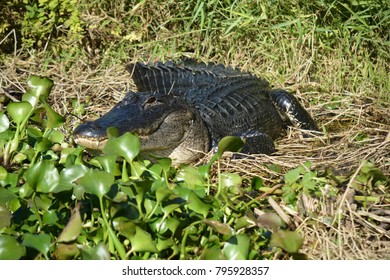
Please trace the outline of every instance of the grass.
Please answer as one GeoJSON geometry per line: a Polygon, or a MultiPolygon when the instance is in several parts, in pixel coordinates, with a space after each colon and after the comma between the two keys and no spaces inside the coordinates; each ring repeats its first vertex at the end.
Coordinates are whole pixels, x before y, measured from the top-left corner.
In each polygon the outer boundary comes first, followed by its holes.
{"type": "MultiPolygon", "coordinates": [[[[277,142],[278,151],[275,155],[236,159],[225,158],[221,163],[221,171],[240,175],[245,190],[257,176],[263,182],[257,194],[257,201],[248,207],[260,217],[259,210],[287,215],[290,220],[286,229],[296,230],[305,238],[300,252],[313,259],[386,259],[390,257],[388,228],[389,210],[388,181],[390,175],[389,108],[390,101],[389,62],[389,8],[385,1],[345,2],[320,0],[302,3],[298,1],[217,1],[166,1],[162,4],[152,1],[139,1],[135,4],[125,4],[121,1],[100,1],[80,2],[79,12],[83,30],[80,36],[75,36],[60,23],[57,29],[59,36],[52,35],[40,38],[41,43],[31,46],[24,44],[17,26],[13,29],[3,29],[1,37],[0,92],[17,97],[14,92],[25,92],[27,78],[32,75],[48,76],[56,82],[49,102],[60,114],[66,116],[64,131],[66,145],[71,145],[71,131],[80,118],[94,118],[104,113],[123,97],[127,90],[135,88],[124,68],[125,62],[177,59],[185,55],[206,62],[215,62],[238,67],[266,78],[275,86],[289,89],[299,98],[323,130],[325,135],[304,139],[299,131],[292,129],[287,136],[277,142]],[[305,174],[318,183],[322,192],[314,193],[303,189],[301,179],[305,174]],[[284,180],[288,173],[300,167],[304,168],[298,179],[289,185],[284,180]],[[72,99],[85,106],[85,112],[75,109],[72,99]],[[377,170],[388,179],[377,180],[377,170]],[[289,204],[286,194],[297,195],[289,204]],[[312,162],[310,167],[304,167],[307,161],[312,162]],[[279,208],[271,205],[275,200],[279,208]]],[[[263,250],[270,244],[260,236],[255,236],[251,242],[261,244],[257,258],[281,259],[293,257],[282,250],[263,250]]],[[[61,202],[55,195],[52,202],[62,206],[59,217],[62,227],[66,225],[69,209],[77,209],[76,205],[61,202]]],[[[213,189],[217,181],[218,171],[212,166],[209,188],[213,189]]],[[[222,244],[226,242],[220,228],[213,225],[222,244]]],[[[93,232],[92,227],[90,232],[81,234],[78,243],[89,244],[81,240],[93,232]]],[[[206,155],[197,165],[206,164],[212,155],[206,155]]],[[[40,232],[30,224],[29,228],[35,235],[40,232]]],[[[191,241],[191,234],[185,229],[185,238],[191,241]]],[[[239,202],[235,199],[235,208],[242,210],[239,202]]],[[[125,244],[136,237],[127,235],[125,244]]],[[[85,224],[94,222],[83,216],[85,224]]],[[[39,258],[43,256],[31,253],[30,257],[39,258]]],[[[239,220],[227,215],[235,224],[239,220]]],[[[150,254],[134,254],[147,258],[150,254]]],[[[197,224],[197,229],[202,230],[203,224],[197,224]]],[[[118,257],[124,253],[122,252],[111,256],[118,257]]],[[[31,201],[21,197],[19,201],[31,201]]],[[[52,238],[58,237],[54,231],[52,238]]],[[[193,258],[200,257],[195,252],[193,258]]]]}

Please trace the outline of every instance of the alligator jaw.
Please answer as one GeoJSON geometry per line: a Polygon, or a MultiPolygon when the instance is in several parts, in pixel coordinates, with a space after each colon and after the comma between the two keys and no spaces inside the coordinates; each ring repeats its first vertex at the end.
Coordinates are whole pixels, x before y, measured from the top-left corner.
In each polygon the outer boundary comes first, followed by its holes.
{"type": "Polygon", "coordinates": [[[104,147],[107,141],[107,138],[99,140],[100,139],[94,139],[83,137],[80,136],[80,137],[74,139],[75,143],[88,149],[98,150],[102,150],[104,147]]]}

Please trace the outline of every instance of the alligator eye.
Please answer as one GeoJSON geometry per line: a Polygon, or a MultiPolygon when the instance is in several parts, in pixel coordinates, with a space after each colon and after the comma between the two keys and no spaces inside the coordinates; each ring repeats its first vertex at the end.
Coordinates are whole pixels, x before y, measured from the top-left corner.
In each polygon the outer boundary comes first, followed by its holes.
{"type": "Polygon", "coordinates": [[[161,103],[156,97],[152,96],[150,97],[145,101],[143,105],[145,109],[146,108],[159,104],[160,103],[161,103]]]}

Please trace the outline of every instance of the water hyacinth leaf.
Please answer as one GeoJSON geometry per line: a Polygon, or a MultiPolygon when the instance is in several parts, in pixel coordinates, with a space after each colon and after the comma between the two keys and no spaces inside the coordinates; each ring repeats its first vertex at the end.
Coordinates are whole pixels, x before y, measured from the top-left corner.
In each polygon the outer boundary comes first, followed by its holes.
{"type": "Polygon", "coordinates": [[[107,155],[114,155],[122,157],[128,162],[132,162],[139,153],[140,151],[140,142],[138,137],[130,133],[126,133],[121,136],[109,138],[104,148],[103,147],[103,152],[107,155]]]}
{"type": "Polygon", "coordinates": [[[131,221],[125,217],[118,217],[114,219],[113,224],[114,229],[116,230],[122,235],[129,239],[134,237],[133,236],[135,235],[136,231],[134,222],[131,221]]]}
{"type": "Polygon", "coordinates": [[[19,189],[19,193],[18,191],[20,197],[23,199],[28,198],[34,193],[34,191],[30,186],[28,183],[23,184],[19,189]]]}
{"type": "Polygon", "coordinates": [[[27,81],[27,83],[30,89],[28,92],[39,99],[45,103],[49,95],[54,84],[52,80],[48,78],[44,77],[43,78],[36,76],[31,76],[27,81]]]}
{"type": "Polygon", "coordinates": [[[0,114],[0,133],[1,133],[8,130],[9,128],[10,123],[8,118],[2,111],[0,114]]]}
{"type": "Polygon", "coordinates": [[[168,172],[172,164],[172,160],[169,158],[161,158],[157,160],[159,164],[160,164],[163,169],[164,172],[168,172]]]}
{"type": "Polygon", "coordinates": [[[250,239],[248,236],[244,235],[236,235],[229,238],[229,239],[225,244],[223,250],[224,255],[227,259],[232,260],[246,260],[248,259],[250,244],[250,239]]]}
{"type": "Polygon", "coordinates": [[[52,142],[57,143],[61,143],[63,142],[65,137],[63,132],[53,129],[51,129],[45,134],[48,139],[52,142]]]}
{"type": "Polygon", "coordinates": [[[157,218],[159,219],[155,219],[153,222],[149,222],[149,227],[152,231],[157,233],[161,235],[164,235],[169,228],[168,227],[166,221],[166,219],[161,218],[157,218]]]}
{"type": "Polygon", "coordinates": [[[166,221],[167,226],[169,230],[173,233],[175,233],[177,228],[179,227],[180,223],[180,221],[175,218],[167,218],[166,221]]]}
{"type": "Polygon", "coordinates": [[[6,169],[4,167],[0,166],[0,181],[5,180],[7,177],[8,173],[6,169]]]}
{"type": "MultiPolygon", "coordinates": [[[[8,189],[7,189],[0,187],[0,205],[6,206],[8,207],[12,200],[17,199],[17,197],[13,192],[8,189]]],[[[0,169],[2,168],[0,165],[0,169]]],[[[1,173],[1,169],[0,171],[1,173]]]]}
{"type": "Polygon", "coordinates": [[[111,174],[105,171],[95,170],[91,169],[86,172],[84,176],[79,179],[79,183],[83,186],[86,192],[89,193],[93,194],[99,197],[103,197],[104,194],[108,193],[115,180],[114,175],[111,174]]]}
{"type": "Polygon", "coordinates": [[[69,166],[64,168],[61,172],[58,186],[52,191],[56,193],[62,191],[70,190],[76,186],[74,183],[75,181],[85,175],[88,170],[88,168],[84,165],[71,165],[69,166]]]}
{"type": "Polygon", "coordinates": [[[82,230],[82,222],[80,212],[80,204],[78,204],[72,211],[71,217],[70,219],[58,238],[57,242],[67,242],[74,241],[80,234],[82,230]]]}
{"type": "Polygon", "coordinates": [[[37,139],[39,140],[35,143],[34,148],[37,152],[43,152],[49,150],[53,145],[53,143],[47,139],[45,138],[40,138],[42,139],[37,139]]]}
{"type": "Polygon", "coordinates": [[[34,110],[34,115],[36,116],[32,116],[33,120],[39,122],[37,123],[41,123],[40,119],[41,120],[42,119],[39,113],[42,108],[37,108],[36,107],[38,103],[38,99],[37,97],[33,95],[28,92],[26,92],[22,95],[22,99],[20,100],[30,103],[33,108],[36,108],[35,112],[34,110]],[[37,119],[38,117],[38,121],[37,119]]]}
{"type": "Polygon", "coordinates": [[[298,252],[301,247],[303,243],[303,237],[297,232],[280,230],[272,234],[270,242],[270,246],[278,247],[291,254],[294,253],[298,253],[298,252]]]}
{"type": "Polygon", "coordinates": [[[4,206],[0,205],[0,229],[10,226],[11,224],[12,213],[7,209],[4,206]]]}
{"type": "Polygon", "coordinates": [[[243,147],[244,143],[244,142],[240,137],[234,136],[226,136],[219,141],[218,146],[218,150],[217,154],[219,158],[220,158],[225,151],[236,152],[238,152],[243,147]]]}
{"type": "Polygon", "coordinates": [[[114,175],[115,176],[117,176],[121,174],[121,172],[117,160],[116,162],[117,156],[115,155],[109,155],[105,156],[99,156],[94,158],[94,160],[98,161],[101,167],[105,171],[114,175]]]}
{"type": "Polygon", "coordinates": [[[176,176],[176,180],[179,181],[183,181],[185,182],[187,187],[194,189],[196,185],[197,186],[202,186],[204,183],[203,177],[198,170],[194,167],[189,165],[184,165],[178,172],[176,176]]]}
{"type": "Polygon", "coordinates": [[[77,256],[79,255],[80,251],[75,243],[59,243],[58,245],[57,243],[56,249],[54,253],[55,258],[58,260],[68,260],[73,259],[77,256]]]}
{"type": "Polygon", "coordinates": [[[29,115],[33,108],[29,102],[25,101],[20,101],[22,102],[10,102],[7,106],[7,110],[8,114],[17,125],[18,125],[24,121],[29,115]]]}
{"type": "Polygon", "coordinates": [[[45,125],[45,127],[49,129],[56,128],[60,126],[65,122],[65,118],[53,110],[47,103],[43,103],[43,105],[42,105],[45,109],[47,118],[44,125],[45,125]]]}
{"type": "Polygon", "coordinates": [[[138,226],[136,226],[135,233],[135,235],[130,238],[130,240],[132,248],[131,250],[135,252],[152,252],[154,253],[158,251],[150,234],[138,226]]]}
{"type": "Polygon", "coordinates": [[[31,247],[37,250],[37,251],[41,253],[47,258],[47,254],[49,250],[51,242],[51,238],[48,234],[42,233],[38,235],[27,233],[23,235],[23,240],[22,244],[27,247],[31,247]]]}
{"type": "Polygon", "coordinates": [[[100,243],[93,247],[86,250],[82,250],[81,255],[82,259],[85,260],[110,260],[110,254],[104,243],[100,242],[100,243]]]}
{"type": "Polygon", "coordinates": [[[222,187],[227,188],[233,188],[240,187],[242,184],[242,178],[237,174],[225,172],[223,173],[221,173],[221,183],[222,187]]]}
{"type": "Polygon", "coordinates": [[[166,239],[158,238],[157,244],[156,247],[158,251],[162,251],[166,249],[171,248],[173,245],[174,247],[174,241],[170,238],[166,239]]]}
{"type": "Polygon", "coordinates": [[[156,182],[160,182],[160,183],[156,188],[155,195],[156,193],[156,199],[158,203],[160,203],[165,200],[171,195],[173,194],[173,191],[167,188],[165,182],[163,178],[161,178],[157,180],[156,179],[155,184],[156,182]]]}
{"type": "Polygon", "coordinates": [[[209,204],[205,203],[199,198],[195,192],[189,189],[185,188],[178,187],[175,189],[179,192],[179,196],[187,202],[186,206],[191,210],[202,215],[206,217],[208,213],[210,208],[209,204]]]}
{"type": "Polygon", "coordinates": [[[44,212],[42,216],[42,219],[45,225],[54,225],[59,220],[55,211],[51,210],[44,212]]]}
{"type": "Polygon", "coordinates": [[[27,182],[31,188],[38,192],[48,193],[53,191],[57,186],[59,182],[59,175],[58,171],[55,167],[50,161],[46,160],[42,160],[29,168],[26,172],[25,176],[27,182]]]}
{"type": "Polygon", "coordinates": [[[0,235],[0,260],[17,260],[21,258],[21,257],[25,255],[26,251],[25,247],[23,246],[18,242],[17,242],[15,238],[10,236],[4,235],[0,235]]]}
{"type": "Polygon", "coordinates": [[[217,232],[224,235],[231,235],[233,234],[233,230],[228,224],[219,222],[219,221],[207,219],[203,221],[210,226],[217,232]]]}
{"type": "Polygon", "coordinates": [[[220,248],[213,246],[214,247],[207,248],[203,251],[201,256],[200,259],[203,260],[221,260],[226,259],[223,254],[220,248]]]}

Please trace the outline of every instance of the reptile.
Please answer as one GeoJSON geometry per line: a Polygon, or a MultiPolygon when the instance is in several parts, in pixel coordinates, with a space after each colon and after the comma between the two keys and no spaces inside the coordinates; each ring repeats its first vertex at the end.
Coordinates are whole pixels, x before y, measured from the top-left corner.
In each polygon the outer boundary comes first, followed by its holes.
{"type": "Polygon", "coordinates": [[[125,66],[131,74],[137,90],[128,92],[125,97],[106,114],[96,120],[83,123],[77,126],[73,134],[76,143],[90,149],[102,149],[107,141],[107,129],[114,126],[119,133],[132,132],[139,136],[141,144],[141,151],[159,156],[169,156],[175,164],[188,163],[200,158],[203,154],[216,147],[219,140],[226,136],[238,136],[244,139],[243,153],[254,154],[272,154],[275,150],[274,140],[278,138],[285,132],[288,125],[294,125],[306,130],[318,130],[316,123],[294,96],[285,90],[272,88],[268,81],[255,75],[222,65],[190,62],[173,63],[173,62],[147,64],[138,62],[125,66]]]}

